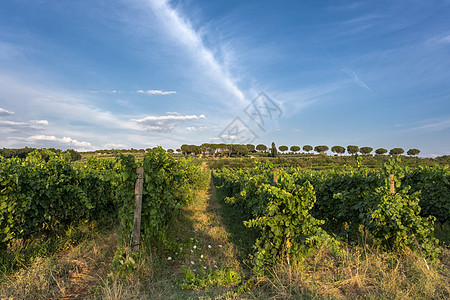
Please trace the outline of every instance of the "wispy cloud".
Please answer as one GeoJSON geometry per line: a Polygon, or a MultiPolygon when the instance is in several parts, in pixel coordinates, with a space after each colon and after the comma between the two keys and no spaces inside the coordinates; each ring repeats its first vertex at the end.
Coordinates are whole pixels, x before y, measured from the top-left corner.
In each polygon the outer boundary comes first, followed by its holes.
{"type": "Polygon", "coordinates": [[[426,41],[426,45],[431,46],[441,46],[450,45],[450,34],[446,33],[447,34],[443,34],[435,36],[430,38],[426,41]]]}
{"type": "Polygon", "coordinates": [[[367,86],[359,77],[354,71],[348,68],[343,68],[342,71],[343,72],[350,77],[353,81],[355,83],[359,86],[369,91],[371,91],[370,87],[367,86]]]}
{"type": "Polygon", "coordinates": [[[374,20],[382,18],[382,16],[373,14],[367,14],[369,15],[359,16],[343,22],[345,23],[343,24],[349,24],[353,25],[359,23],[363,23],[374,20]]]}
{"type": "Polygon", "coordinates": [[[144,118],[138,119],[131,119],[131,121],[134,121],[148,131],[167,132],[173,131],[179,122],[196,120],[205,119],[205,115],[178,115],[170,114],[172,115],[156,116],[148,116],[144,118]]]}
{"type": "Polygon", "coordinates": [[[444,130],[450,128],[450,118],[447,119],[431,121],[426,124],[410,129],[413,130],[418,130],[435,131],[439,131],[444,130]]]}
{"type": "Polygon", "coordinates": [[[42,131],[43,129],[40,125],[47,125],[45,124],[32,122],[32,121],[27,122],[9,121],[4,120],[0,120],[0,128],[3,134],[4,133],[25,133],[29,132],[42,131]]]}
{"type": "Polygon", "coordinates": [[[165,0],[150,0],[140,2],[144,5],[149,5],[152,10],[164,27],[168,36],[178,43],[182,44],[189,53],[198,63],[201,67],[203,72],[209,77],[212,78],[226,90],[240,101],[246,100],[243,93],[237,86],[233,77],[224,66],[219,63],[210,49],[206,47],[201,36],[193,27],[189,20],[178,11],[171,7],[169,3],[165,0]]]}
{"type": "Polygon", "coordinates": [[[3,116],[10,116],[14,114],[14,112],[11,112],[5,109],[1,108],[0,109],[0,117],[3,116]]]}
{"type": "Polygon", "coordinates": [[[153,90],[145,90],[147,91],[142,90],[138,90],[137,93],[145,94],[150,95],[165,95],[176,94],[176,91],[171,91],[153,90]]]}

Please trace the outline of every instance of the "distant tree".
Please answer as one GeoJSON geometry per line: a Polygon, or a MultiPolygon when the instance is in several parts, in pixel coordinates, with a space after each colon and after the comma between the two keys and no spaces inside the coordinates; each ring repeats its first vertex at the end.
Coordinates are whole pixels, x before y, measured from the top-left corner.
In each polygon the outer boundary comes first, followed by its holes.
{"type": "Polygon", "coordinates": [[[345,148],[341,146],[333,146],[331,149],[332,152],[338,154],[343,154],[345,152],[345,148]]]}
{"type": "Polygon", "coordinates": [[[247,144],[246,147],[247,148],[249,152],[251,152],[255,151],[255,145],[251,144],[247,144]]]}
{"type": "Polygon", "coordinates": [[[401,148],[394,148],[390,150],[389,153],[389,154],[393,156],[396,155],[400,155],[404,153],[404,150],[401,148]]]}
{"type": "Polygon", "coordinates": [[[407,155],[414,156],[419,154],[420,152],[420,150],[415,148],[411,149],[410,148],[407,152],[407,155]]]}
{"type": "Polygon", "coordinates": [[[283,146],[279,146],[278,149],[282,152],[284,152],[288,150],[289,149],[288,146],[282,145],[283,146]]]}
{"type": "Polygon", "coordinates": [[[210,144],[209,153],[211,156],[212,154],[214,158],[215,157],[217,148],[218,148],[218,145],[216,144],[210,144]]]}
{"type": "Polygon", "coordinates": [[[314,147],[314,151],[319,153],[322,154],[327,151],[328,151],[329,147],[328,149],[328,146],[323,145],[319,145],[319,146],[314,147]]]}
{"type": "Polygon", "coordinates": [[[313,147],[310,145],[304,145],[302,149],[307,152],[309,153],[309,152],[313,150],[313,147]]]}
{"type": "Polygon", "coordinates": [[[70,154],[71,160],[72,161],[76,161],[81,159],[82,157],[82,155],[78,152],[77,151],[72,149],[69,149],[65,151],[65,152],[70,154]]]}
{"type": "Polygon", "coordinates": [[[348,153],[354,155],[352,154],[356,154],[359,150],[359,147],[358,146],[350,145],[348,146],[347,147],[347,151],[348,153]]]}
{"type": "Polygon", "coordinates": [[[383,148],[379,148],[375,150],[375,153],[379,155],[382,155],[388,152],[389,151],[383,148]]]}
{"type": "Polygon", "coordinates": [[[167,152],[171,154],[175,153],[174,152],[174,150],[172,149],[168,149],[167,152]]]}
{"type": "Polygon", "coordinates": [[[206,153],[210,151],[211,144],[207,143],[203,143],[200,147],[200,149],[205,156],[206,154],[206,153]]]}
{"type": "Polygon", "coordinates": [[[257,150],[261,152],[263,152],[267,150],[267,146],[263,144],[258,144],[256,147],[257,150]]]}
{"type": "Polygon", "coordinates": [[[227,144],[225,150],[226,148],[227,154],[228,152],[228,157],[230,157],[232,152],[233,152],[233,149],[234,145],[232,144],[227,144]]]}
{"type": "Polygon", "coordinates": [[[373,149],[372,147],[361,147],[359,151],[361,154],[365,155],[371,153],[373,149]]]}
{"type": "Polygon", "coordinates": [[[187,156],[190,151],[190,149],[189,145],[185,144],[182,144],[180,148],[184,155],[185,156],[187,156]]]}
{"type": "Polygon", "coordinates": [[[269,156],[274,157],[278,156],[277,155],[277,150],[276,146],[274,142],[272,142],[271,149],[271,155],[269,156]]]}
{"type": "Polygon", "coordinates": [[[181,149],[176,149],[177,154],[178,153],[182,152],[181,149]]]}
{"type": "Polygon", "coordinates": [[[223,155],[223,154],[226,150],[227,149],[227,145],[225,143],[221,143],[217,145],[220,153],[221,155],[222,157],[223,155]]]}
{"type": "Polygon", "coordinates": [[[300,147],[298,146],[291,146],[290,149],[290,151],[295,152],[293,153],[300,151],[300,147]]]}
{"type": "Polygon", "coordinates": [[[236,152],[236,155],[239,156],[243,156],[248,154],[249,152],[248,147],[247,149],[246,145],[238,144],[239,145],[234,145],[233,148],[234,152],[236,152]]]}

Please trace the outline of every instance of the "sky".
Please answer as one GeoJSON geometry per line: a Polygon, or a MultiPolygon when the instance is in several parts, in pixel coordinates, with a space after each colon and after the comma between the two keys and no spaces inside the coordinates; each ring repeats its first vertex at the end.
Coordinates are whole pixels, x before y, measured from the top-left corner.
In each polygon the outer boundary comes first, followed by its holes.
{"type": "Polygon", "coordinates": [[[219,143],[295,145],[360,146],[391,149],[395,147],[421,149],[421,156],[433,157],[450,154],[450,0],[311,1],[219,0],[215,1],[113,0],[0,0],[0,148],[42,147],[88,151],[98,149],[149,148],[157,146],[176,149],[183,144],[219,143]]]}

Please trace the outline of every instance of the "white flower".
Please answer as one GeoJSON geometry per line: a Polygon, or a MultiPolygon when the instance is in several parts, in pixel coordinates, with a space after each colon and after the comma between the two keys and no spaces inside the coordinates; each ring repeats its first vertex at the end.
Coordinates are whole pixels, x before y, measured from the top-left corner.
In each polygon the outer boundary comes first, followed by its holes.
{"type": "Polygon", "coordinates": [[[198,247],[195,245],[194,244],[193,249],[196,249],[198,247]]]}
{"type": "Polygon", "coordinates": [[[172,258],[170,257],[168,257],[167,260],[172,260],[172,258]]]}
{"type": "Polygon", "coordinates": [[[207,269],[207,267],[205,266],[202,268],[207,269]]]}
{"type": "Polygon", "coordinates": [[[208,245],[208,248],[212,248],[212,246],[210,245],[208,245]]]}
{"type": "Polygon", "coordinates": [[[194,265],[196,263],[193,261],[191,261],[191,264],[194,265]]]}
{"type": "Polygon", "coordinates": [[[219,248],[222,248],[222,245],[218,245],[219,248]]]}
{"type": "Polygon", "coordinates": [[[199,256],[202,258],[204,258],[204,255],[199,256]]]}

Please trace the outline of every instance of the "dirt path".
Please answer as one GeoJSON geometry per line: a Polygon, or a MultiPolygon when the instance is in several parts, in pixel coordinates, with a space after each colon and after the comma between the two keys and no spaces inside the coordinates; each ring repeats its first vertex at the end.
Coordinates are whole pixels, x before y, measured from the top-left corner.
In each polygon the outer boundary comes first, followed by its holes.
{"type": "Polygon", "coordinates": [[[237,279],[227,283],[227,277],[243,273],[241,264],[239,260],[237,247],[233,244],[230,233],[228,232],[221,214],[222,207],[217,198],[216,189],[209,177],[209,184],[208,188],[198,193],[195,201],[185,208],[180,216],[171,227],[172,231],[167,234],[173,234],[178,243],[178,248],[169,253],[160,267],[155,269],[155,277],[152,283],[152,289],[149,296],[156,299],[228,299],[230,294],[237,286],[237,279]],[[186,275],[188,271],[195,279],[189,280],[186,275]]]}

